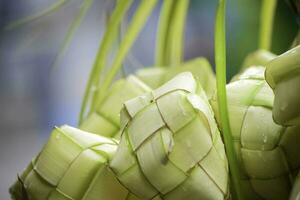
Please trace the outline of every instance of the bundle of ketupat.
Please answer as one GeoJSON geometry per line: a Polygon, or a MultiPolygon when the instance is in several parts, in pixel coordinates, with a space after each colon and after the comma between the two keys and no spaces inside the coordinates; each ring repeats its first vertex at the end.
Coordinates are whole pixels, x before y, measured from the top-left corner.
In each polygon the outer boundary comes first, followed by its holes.
{"type": "MultiPolygon", "coordinates": [[[[170,0],[164,1],[167,14],[178,26],[163,24],[162,29],[168,28],[171,35],[163,34],[171,45],[177,42],[178,49],[170,47],[168,69],[143,69],[137,73],[142,80],[132,77],[112,83],[138,33],[158,0],[143,0],[136,12],[126,34],[120,44],[120,48],[107,74],[101,74],[102,69],[107,66],[106,57],[114,41],[119,25],[127,10],[133,1],[122,0],[117,3],[117,7],[112,15],[100,49],[95,64],[83,103],[80,122],[86,113],[91,94],[99,86],[99,93],[93,98],[87,119],[80,124],[80,128],[96,133],[97,135],[66,126],[55,129],[49,141],[38,156],[32,162],[10,190],[13,198],[38,200],[54,199],[75,200],[80,199],[127,200],[150,199],[157,200],[208,199],[231,199],[231,192],[238,194],[236,199],[287,199],[290,193],[293,200],[299,196],[299,180],[295,178],[299,171],[300,163],[300,156],[297,148],[300,143],[300,126],[297,120],[296,126],[285,128],[274,123],[271,112],[274,98],[272,91],[264,79],[264,65],[274,58],[273,54],[260,50],[249,56],[244,65],[245,72],[235,77],[227,87],[231,126],[235,148],[239,159],[237,163],[231,158],[236,157],[228,144],[231,131],[223,128],[227,154],[225,152],[222,139],[214,118],[214,114],[208,102],[215,90],[215,77],[208,62],[202,58],[188,62],[179,67],[182,46],[175,30],[183,25],[171,12],[175,11],[184,18],[187,7],[187,1],[177,1],[177,6],[168,7],[176,1],[170,0]],[[242,172],[242,185],[246,198],[240,191],[236,179],[239,175],[234,168],[237,164],[242,172]],[[233,188],[230,192],[227,158],[230,162],[233,188]],[[121,133],[121,141],[117,149],[118,141],[98,135],[119,138],[121,133]],[[193,73],[183,73],[170,80],[175,75],[184,71],[189,71],[193,73]],[[124,103],[121,113],[121,123],[119,123],[119,111],[124,103]],[[156,89],[152,91],[142,81],[156,89]],[[200,80],[200,85],[195,78],[200,80]]],[[[219,30],[216,34],[216,63],[218,71],[218,93],[224,96],[220,102],[222,123],[217,115],[220,124],[227,125],[226,102],[225,82],[226,66],[225,23],[225,0],[219,0],[216,24],[219,30]]],[[[218,111],[216,95],[211,101],[215,111],[218,111]]],[[[277,2],[272,1],[272,8],[277,2]]]]}
{"type": "Polygon", "coordinates": [[[117,141],[67,126],[55,128],[48,142],[37,157],[22,174],[10,190],[13,198],[17,200],[30,199],[37,200],[56,199],[75,200],[84,199],[89,200],[96,199],[111,200],[162,199],[227,199],[230,195],[228,186],[229,182],[227,161],[222,140],[211,109],[204,91],[190,73],[182,73],[159,88],[153,91],[125,102],[121,114],[122,135],[121,142],[116,154],[117,141]]]}
{"type": "Polygon", "coordinates": [[[54,128],[49,140],[37,157],[31,162],[27,168],[21,175],[15,184],[10,188],[10,192],[13,199],[18,200],[98,200],[98,199],[109,200],[138,200],[135,196],[129,193],[118,181],[111,170],[109,169],[108,164],[117,149],[117,142],[112,139],[107,138],[79,130],[66,125],[59,128],[54,128]]]}
{"type": "MultiPolygon", "coordinates": [[[[294,179],[300,167],[300,156],[298,150],[300,143],[300,126],[287,128],[276,125],[272,118],[272,110],[274,97],[273,92],[264,79],[264,74],[265,68],[261,66],[259,67],[251,67],[235,78],[236,79],[227,85],[229,117],[231,122],[232,138],[234,142],[239,161],[242,174],[242,184],[246,199],[288,199],[294,179]]],[[[217,114],[217,97],[215,96],[211,101],[213,107],[217,114]]]]}
{"type": "Polygon", "coordinates": [[[115,155],[110,163],[110,167],[116,174],[121,183],[138,197],[142,199],[164,199],[177,200],[187,199],[191,200],[195,199],[225,199],[229,198],[229,191],[228,184],[229,182],[227,161],[222,140],[210,106],[204,91],[199,84],[193,77],[191,73],[186,72],[180,74],[162,86],[146,94],[128,101],[124,103],[124,107],[121,112],[122,135],[119,147],[115,155]]]}
{"type": "Polygon", "coordinates": [[[153,67],[141,69],[137,71],[136,75],[143,81],[152,88],[155,89],[157,88],[166,82],[170,80],[176,75],[182,72],[188,71],[192,73],[195,78],[198,79],[202,87],[206,93],[209,99],[213,95],[216,89],[216,82],[215,75],[210,64],[206,58],[200,57],[202,58],[198,58],[185,62],[178,66],[172,67],[153,67]]]}
{"type": "Polygon", "coordinates": [[[131,76],[119,80],[114,83],[113,84],[108,92],[105,96],[106,97],[100,101],[102,102],[97,102],[98,104],[97,109],[93,112],[89,114],[89,115],[79,126],[80,129],[93,133],[107,137],[116,138],[118,139],[121,136],[119,135],[120,131],[119,113],[122,107],[123,102],[151,90],[150,88],[135,76],[131,75],[131,76]]]}
{"type": "Polygon", "coordinates": [[[273,111],[273,116],[276,123],[289,126],[292,125],[300,125],[300,105],[299,107],[300,98],[299,94],[300,88],[300,46],[298,46],[277,57],[267,64],[267,68],[265,74],[266,80],[271,87],[274,91],[275,97],[273,111]]]}

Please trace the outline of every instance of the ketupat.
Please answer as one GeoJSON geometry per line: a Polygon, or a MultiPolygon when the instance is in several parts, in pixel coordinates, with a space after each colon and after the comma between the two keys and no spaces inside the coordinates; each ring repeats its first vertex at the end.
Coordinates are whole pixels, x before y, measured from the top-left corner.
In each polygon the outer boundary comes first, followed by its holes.
{"type": "MultiPolygon", "coordinates": [[[[272,110],[274,97],[273,92],[264,79],[264,75],[265,67],[250,67],[232,82],[227,85],[229,117],[231,124],[232,135],[236,150],[239,159],[243,182],[243,188],[246,198],[251,200],[258,199],[288,199],[293,180],[300,167],[300,156],[298,152],[298,148],[300,144],[300,126],[285,128],[275,124],[272,118],[272,110]]],[[[217,112],[217,97],[216,96],[210,101],[214,109],[217,112]]]]}
{"type": "Polygon", "coordinates": [[[187,72],[180,74],[159,88],[139,97],[137,97],[124,103],[124,107],[121,112],[122,136],[118,149],[110,164],[111,169],[115,172],[120,182],[137,196],[142,199],[165,199],[178,200],[187,199],[191,200],[204,199],[208,200],[213,199],[224,199],[229,197],[229,192],[228,185],[229,181],[227,161],[222,140],[211,109],[204,91],[199,84],[193,77],[191,73],[187,72]]]}
{"type": "Polygon", "coordinates": [[[141,69],[136,72],[137,77],[138,77],[152,88],[156,88],[160,86],[166,82],[170,80],[176,75],[182,72],[188,71],[192,73],[195,78],[199,80],[209,99],[214,94],[216,87],[216,81],[214,73],[211,66],[206,58],[197,58],[192,60],[191,60],[181,64],[181,65],[174,67],[153,67],[149,68],[141,69]]]}
{"type": "Polygon", "coordinates": [[[120,129],[119,116],[120,111],[122,107],[123,102],[151,90],[149,87],[137,78],[132,75],[128,77],[117,81],[111,86],[111,87],[104,99],[100,103],[97,109],[86,118],[79,126],[80,129],[93,133],[104,136],[108,137],[119,138],[120,129]]]}
{"type": "Polygon", "coordinates": [[[273,115],[274,119],[278,124],[287,125],[300,125],[300,109],[299,105],[300,99],[299,93],[300,89],[300,45],[273,59],[269,64],[268,62],[265,76],[268,83],[274,91],[275,97],[273,111],[273,115]]]}
{"type": "Polygon", "coordinates": [[[117,142],[111,139],[82,131],[65,125],[60,128],[55,128],[52,133],[49,140],[40,153],[30,164],[10,190],[13,199],[20,200],[89,200],[95,199],[112,200],[138,200],[135,196],[129,193],[118,181],[107,165],[112,156],[115,152],[117,148],[117,142]]]}

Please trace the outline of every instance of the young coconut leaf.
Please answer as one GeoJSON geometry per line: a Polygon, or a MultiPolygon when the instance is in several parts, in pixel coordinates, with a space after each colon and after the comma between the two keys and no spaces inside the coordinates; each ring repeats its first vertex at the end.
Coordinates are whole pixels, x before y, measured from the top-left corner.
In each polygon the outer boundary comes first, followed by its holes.
{"type": "Polygon", "coordinates": [[[159,67],[163,67],[176,66],[182,62],[184,45],[184,37],[185,23],[189,4],[189,0],[167,0],[163,2],[161,10],[159,26],[157,34],[156,52],[155,59],[155,65],[159,67]]]}
{"type": "MultiPolygon", "coordinates": [[[[287,128],[277,125],[273,120],[272,115],[272,111],[274,96],[273,92],[264,79],[264,75],[265,67],[250,67],[235,80],[227,85],[228,104],[229,116],[231,123],[232,136],[239,162],[240,170],[242,173],[242,187],[245,195],[245,199],[253,200],[272,199],[288,199],[292,184],[300,166],[300,156],[299,152],[300,138],[300,126],[287,128]]],[[[211,101],[214,110],[218,113],[217,98],[216,95],[211,101]]],[[[217,114],[217,121],[220,122],[219,116],[217,114]]]]}
{"type": "Polygon", "coordinates": [[[58,1],[54,3],[48,7],[41,11],[33,15],[28,16],[17,20],[10,23],[4,27],[4,30],[11,30],[17,28],[21,26],[32,22],[41,18],[42,17],[49,15],[55,12],[64,6],[69,0],[58,0],[58,1]]]}
{"type": "Polygon", "coordinates": [[[259,47],[260,49],[269,50],[271,49],[271,45],[273,28],[273,24],[275,12],[276,10],[277,0],[263,0],[262,3],[261,14],[260,19],[260,23],[259,42],[259,47]]]}
{"type": "Polygon", "coordinates": [[[195,78],[198,79],[202,87],[205,91],[209,99],[214,94],[216,87],[216,81],[214,73],[210,64],[206,58],[200,57],[202,58],[197,58],[187,62],[183,63],[178,66],[170,68],[157,68],[152,67],[138,70],[136,73],[137,77],[138,77],[152,88],[157,88],[166,82],[170,80],[179,73],[187,71],[192,73],[195,78]]]}
{"type": "Polygon", "coordinates": [[[77,15],[76,15],[69,28],[62,43],[59,51],[57,54],[53,63],[53,68],[55,68],[56,67],[58,62],[60,59],[65,53],[65,52],[69,45],[72,39],[74,34],[81,24],[83,20],[88,12],[94,0],[83,0],[82,5],[81,5],[77,15]]]}
{"type": "Polygon", "coordinates": [[[167,40],[166,57],[167,61],[166,65],[171,66],[175,66],[179,65],[182,61],[184,54],[184,43],[185,23],[189,4],[189,0],[175,0],[175,5],[172,10],[173,10],[172,15],[172,20],[169,25],[169,30],[168,37],[165,39],[167,40]]]}
{"type": "Polygon", "coordinates": [[[141,199],[154,199],[177,200],[187,199],[192,200],[204,199],[208,200],[213,199],[225,199],[229,197],[228,181],[229,183],[227,161],[221,137],[215,121],[214,116],[204,91],[199,84],[193,77],[191,73],[187,72],[180,74],[162,86],[148,93],[125,102],[121,114],[121,122],[122,132],[121,141],[117,151],[110,164],[111,168],[117,176],[120,182],[133,193],[141,199]]]}
{"type": "Polygon", "coordinates": [[[217,87],[217,97],[218,101],[217,103],[219,107],[218,113],[220,117],[220,121],[219,121],[227,155],[228,160],[229,164],[230,174],[230,178],[232,186],[233,198],[240,200],[244,200],[244,195],[242,190],[240,181],[241,173],[238,166],[238,162],[236,153],[234,149],[234,145],[232,139],[232,135],[230,125],[229,115],[228,110],[227,99],[226,82],[227,84],[226,75],[226,21],[226,0],[219,0],[217,8],[215,23],[215,61],[216,65],[217,87]]]}
{"type": "Polygon", "coordinates": [[[79,117],[79,126],[85,117],[85,115],[95,111],[96,107],[96,103],[91,102],[90,103],[91,97],[95,96],[95,89],[98,88],[100,80],[102,69],[106,66],[107,62],[107,56],[113,45],[113,43],[117,37],[120,24],[126,13],[133,1],[134,0],[120,0],[117,4],[112,14],[108,23],[107,29],[104,34],[102,41],[98,50],[94,64],[90,73],[89,79],[86,87],[85,92],[83,99],[79,117]],[[88,109],[89,103],[92,104],[90,109],[88,113],[86,113],[88,109]]]}
{"type": "Polygon", "coordinates": [[[128,53],[132,46],[136,40],[138,35],[144,26],[148,18],[157,4],[157,0],[143,0],[140,4],[135,13],[127,31],[120,45],[118,52],[117,52],[109,71],[108,72],[105,76],[102,83],[99,88],[99,92],[97,92],[93,100],[92,106],[93,105],[98,106],[104,98],[116,75],[122,66],[124,59],[128,53]]]}
{"type": "Polygon", "coordinates": [[[174,9],[176,1],[172,0],[164,0],[162,6],[159,19],[159,26],[157,32],[156,48],[155,57],[155,65],[158,66],[165,66],[167,62],[166,47],[167,49],[167,39],[169,32],[169,27],[171,23],[172,19],[172,10],[174,9]]]}
{"type": "MultiPolygon", "coordinates": [[[[114,15],[116,19],[112,20],[115,24],[109,25],[101,46],[88,84],[83,102],[80,120],[80,128],[91,132],[110,137],[119,137],[119,112],[123,102],[145,92],[150,90],[150,88],[136,78],[132,76],[127,79],[123,79],[111,86],[114,77],[121,66],[124,59],[129,50],[153,9],[156,3],[156,0],[151,0],[151,2],[143,1],[138,8],[129,27],[128,31],[121,42],[119,51],[118,52],[110,70],[104,78],[103,84],[98,85],[102,69],[106,62],[107,52],[103,50],[108,50],[112,40],[109,31],[113,30],[116,31],[116,24],[119,24],[121,20],[121,13],[118,18],[116,13],[114,15]],[[98,88],[95,92],[91,107],[90,112],[86,120],[82,122],[82,118],[87,104],[88,96],[86,96],[91,89],[92,84],[98,88]]],[[[122,9],[123,16],[127,8],[122,0],[123,6],[118,6],[114,12],[119,13],[122,9]]]]}
{"type": "Polygon", "coordinates": [[[50,136],[49,140],[40,153],[30,164],[10,190],[12,198],[18,200],[23,200],[27,199],[32,200],[95,200],[99,199],[108,200],[138,200],[135,196],[129,193],[118,181],[112,172],[108,167],[108,163],[117,148],[117,142],[113,140],[76,129],[65,125],[60,128],[55,128],[50,136]]]}
{"type": "Polygon", "coordinates": [[[93,89],[97,88],[96,92],[92,93],[94,94],[91,103],[91,107],[89,113],[90,114],[96,110],[101,105],[103,100],[108,92],[115,77],[119,70],[122,66],[123,61],[137,37],[140,32],[144,26],[148,18],[152,12],[158,0],[143,0],[140,4],[135,13],[130,24],[126,34],[120,44],[120,47],[111,66],[108,71],[105,75],[101,74],[102,69],[106,64],[107,54],[110,49],[112,42],[115,38],[121,21],[128,7],[129,1],[124,0],[120,0],[112,16],[112,22],[110,22],[102,42],[96,59],[95,64],[91,72],[90,78],[88,82],[84,97],[80,114],[79,125],[82,121],[86,110],[88,105],[88,101],[93,89]],[[103,80],[104,81],[100,82],[100,77],[103,76],[103,80]]]}
{"type": "Polygon", "coordinates": [[[299,200],[300,198],[300,173],[299,173],[295,181],[291,194],[289,200],[299,200]]]}
{"type": "Polygon", "coordinates": [[[256,66],[265,66],[270,60],[274,59],[276,55],[270,52],[272,41],[272,36],[274,20],[275,11],[276,11],[277,0],[263,0],[262,5],[260,17],[259,37],[258,46],[258,50],[250,54],[246,57],[242,66],[241,71],[244,71],[246,68],[256,66]]]}
{"type": "Polygon", "coordinates": [[[268,62],[265,76],[268,83],[274,91],[275,95],[275,98],[273,110],[273,116],[276,123],[284,125],[300,125],[300,106],[299,108],[300,97],[299,93],[300,89],[300,45],[273,59],[269,64],[268,62]]]}
{"type": "Polygon", "coordinates": [[[108,137],[113,137],[118,139],[120,137],[119,132],[120,134],[120,111],[124,102],[151,90],[149,87],[137,78],[132,75],[125,79],[121,79],[117,81],[113,84],[108,92],[102,102],[93,113],[92,113],[80,124],[79,128],[86,131],[100,135],[108,137]]]}

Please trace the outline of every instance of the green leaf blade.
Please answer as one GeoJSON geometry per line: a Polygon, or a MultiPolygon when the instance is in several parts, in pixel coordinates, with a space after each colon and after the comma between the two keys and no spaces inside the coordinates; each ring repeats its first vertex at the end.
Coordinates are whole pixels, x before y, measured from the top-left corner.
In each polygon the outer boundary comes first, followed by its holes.
{"type": "Polygon", "coordinates": [[[228,110],[226,87],[226,34],[225,27],[226,5],[226,0],[219,0],[216,16],[215,31],[215,54],[217,85],[218,103],[220,115],[221,122],[221,126],[223,134],[224,142],[227,154],[233,187],[237,199],[240,200],[244,199],[242,190],[241,185],[241,178],[240,171],[236,154],[234,147],[230,125],[228,110]]]}

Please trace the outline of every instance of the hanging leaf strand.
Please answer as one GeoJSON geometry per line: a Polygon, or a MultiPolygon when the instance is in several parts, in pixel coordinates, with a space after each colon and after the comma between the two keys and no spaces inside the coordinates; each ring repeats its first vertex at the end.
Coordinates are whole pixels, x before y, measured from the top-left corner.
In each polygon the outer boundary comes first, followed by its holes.
{"type": "Polygon", "coordinates": [[[54,60],[53,64],[53,68],[55,68],[56,67],[58,62],[60,59],[65,53],[65,52],[69,46],[72,39],[75,33],[78,29],[82,22],[92,5],[94,0],[85,0],[83,1],[78,13],[75,17],[70,26],[61,45],[59,52],[58,52],[56,57],[54,60]]]}
{"type": "Polygon", "coordinates": [[[22,18],[17,20],[10,23],[4,27],[4,30],[12,30],[19,27],[27,24],[39,19],[43,17],[51,14],[57,11],[63,7],[69,0],[59,0],[43,10],[35,14],[25,17],[22,18]]]}
{"type": "Polygon", "coordinates": [[[169,37],[167,38],[168,44],[167,53],[168,65],[173,66],[178,66],[182,61],[184,54],[184,41],[185,23],[189,4],[189,0],[176,0],[176,5],[174,9],[174,13],[172,16],[172,20],[169,29],[169,37]]]}
{"type": "MultiPolygon", "coordinates": [[[[119,30],[120,24],[126,12],[134,0],[119,0],[114,11],[113,12],[108,23],[107,29],[105,32],[99,48],[96,57],[93,67],[91,71],[87,85],[85,91],[81,108],[79,119],[79,123],[80,125],[87,111],[90,98],[93,93],[93,88],[97,88],[100,80],[101,74],[102,69],[106,66],[107,56],[113,45],[113,42],[117,39],[119,30]]],[[[89,113],[91,113],[95,108],[95,104],[90,107],[89,113]]]]}
{"type": "Polygon", "coordinates": [[[163,3],[160,14],[159,21],[159,26],[157,32],[156,48],[155,61],[155,65],[161,67],[166,65],[166,57],[167,57],[166,53],[167,43],[167,39],[169,31],[169,27],[172,20],[172,9],[174,9],[175,1],[173,0],[164,0],[163,3]]]}
{"type": "Polygon", "coordinates": [[[215,59],[216,67],[217,87],[218,103],[220,115],[221,127],[223,135],[225,147],[229,164],[233,189],[236,195],[236,199],[240,200],[244,199],[241,187],[241,179],[239,167],[237,158],[233,143],[228,112],[227,102],[226,85],[226,36],[225,27],[226,5],[226,0],[220,0],[217,8],[215,28],[215,59]]]}
{"type": "Polygon", "coordinates": [[[262,3],[261,13],[260,20],[260,24],[259,43],[259,48],[262,49],[269,51],[270,51],[271,47],[272,38],[273,26],[274,18],[277,2],[277,0],[263,0],[262,3]]]}
{"type": "Polygon", "coordinates": [[[121,41],[120,47],[114,60],[112,65],[111,66],[109,71],[105,76],[103,83],[99,88],[99,92],[97,94],[95,99],[93,99],[93,107],[95,107],[100,103],[102,98],[105,94],[113,80],[115,76],[121,67],[124,59],[127,54],[135,41],[136,40],[139,33],[142,29],[155,6],[157,2],[157,0],[143,0],[140,4],[135,13],[122,42],[121,41]]]}

